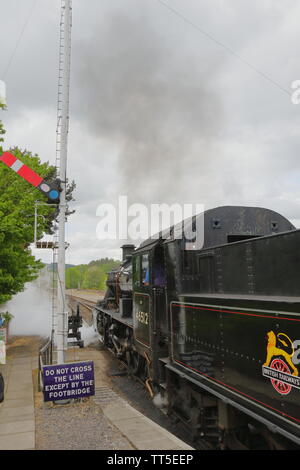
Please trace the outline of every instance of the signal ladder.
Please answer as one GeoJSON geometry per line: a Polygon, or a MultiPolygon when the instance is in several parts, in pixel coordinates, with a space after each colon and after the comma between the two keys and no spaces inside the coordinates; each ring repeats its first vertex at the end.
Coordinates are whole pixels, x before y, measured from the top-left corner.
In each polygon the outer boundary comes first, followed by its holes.
{"type": "MultiPolygon", "coordinates": [[[[57,110],[57,118],[56,141],[56,161],[57,177],[59,178],[64,175],[60,175],[61,148],[62,128],[62,124],[63,104],[67,105],[67,109],[69,109],[69,86],[64,83],[64,78],[70,76],[71,58],[71,37],[72,19],[70,22],[70,26],[68,31],[65,31],[66,0],[61,0],[61,11],[60,32],[59,55],[59,68],[58,87],[57,110]],[[68,34],[70,39],[69,42],[70,46],[68,51],[65,51],[65,34],[68,34]],[[67,55],[67,61],[64,60],[67,55]],[[64,66],[68,69],[66,71],[64,66]]],[[[67,124],[67,129],[69,127],[67,124]]]]}
{"type": "MultiPolygon", "coordinates": [[[[56,169],[57,177],[64,183],[66,183],[66,169],[63,163],[66,159],[68,133],[69,125],[69,89],[70,79],[71,57],[71,43],[72,21],[72,0],[61,0],[60,38],[59,47],[59,65],[58,84],[57,107],[56,149],[56,169]]],[[[53,284],[54,292],[53,290],[52,325],[52,335],[58,331],[58,311],[61,306],[59,306],[58,291],[61,281],[59,278],[58,261],[59,230],[55,234],[53,250],[54,275],[53,284]]],[[[65,324],[68,320],[64,318],[64,324],[60,326],[66,333],[68,326],[65,324]]],[[[64,349],[67,349],[67,334],[64,333],[64,349]]],[[[65,243],[65,249],[69,245],[65,243]]]]}

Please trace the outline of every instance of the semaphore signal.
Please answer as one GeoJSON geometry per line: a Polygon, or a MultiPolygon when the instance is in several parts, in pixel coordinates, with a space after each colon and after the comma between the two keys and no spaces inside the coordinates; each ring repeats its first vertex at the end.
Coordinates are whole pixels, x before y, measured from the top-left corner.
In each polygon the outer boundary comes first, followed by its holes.
{"type": "Polygon", "coordinates": [[[54,204],[59,204],[60,198],[60,193],[61,189],[60,187],[59,180],[52,182],[45,181],[44,179],[22,162],[9,152],[4,152],[0,158],[0,159],[5,165],[13,170],[30,184],[38,189],[45,195],[46,195],[49,201],[54,204]]]}

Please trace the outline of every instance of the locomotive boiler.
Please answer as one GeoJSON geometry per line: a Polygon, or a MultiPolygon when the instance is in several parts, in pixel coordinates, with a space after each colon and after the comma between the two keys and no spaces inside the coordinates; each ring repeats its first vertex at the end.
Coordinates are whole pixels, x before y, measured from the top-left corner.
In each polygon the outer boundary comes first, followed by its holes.
{"type": "Polygon", "coordinates": [[[300,437],[300,232],[286,218],[271,210],[254,207],[225,206],[209,210],[186,221],[194,238],[188,238],[182,224],[171,227],[167,238],[163,232],[145,241],[137,249],[132,245],[123,245],[123,262],[119,268],[108,274],[106,297],[97,303],[94,313],[94,322],[102,342],[127,364],[128,371],[142,378],[151,396],[159,394],[167,413],[186,424],[192,433],[194,441],[199,448],[240,449],[278,449],[299,448],[300,437]],[[204,241],[201,246],[194,245],[195,233],[204,241]],[[196,232],[200,225],[202,234],[196,232]]]}

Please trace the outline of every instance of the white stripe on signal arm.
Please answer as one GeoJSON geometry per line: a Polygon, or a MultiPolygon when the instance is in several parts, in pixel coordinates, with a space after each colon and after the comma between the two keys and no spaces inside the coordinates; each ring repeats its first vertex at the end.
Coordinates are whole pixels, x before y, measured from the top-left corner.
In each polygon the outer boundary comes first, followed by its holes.
{"type": "Polygon", "coordinates": [[[16,172],[18,172],[24,164],[24,163],[19,160],[16,160],[11,166],[10,168],[16,172]]]}

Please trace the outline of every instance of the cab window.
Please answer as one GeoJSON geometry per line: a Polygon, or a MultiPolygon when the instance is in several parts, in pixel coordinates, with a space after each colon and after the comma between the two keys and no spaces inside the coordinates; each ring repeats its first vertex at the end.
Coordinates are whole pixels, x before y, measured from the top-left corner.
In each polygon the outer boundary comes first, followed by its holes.
{"type": "Polygon", "coordinates": [[[141,275],[140,264],[141,261],[140,256],[136,256],[133,260],[133,283],[135,286],[139,286],[140,284],[141,275]]]}
{"type": "Polygon", "coordinates": [[[142,285],[147,286],[150,284],[150,278],[149,259],[149,255],[147,254],[143,255],[142,256],[142,285]]]}

